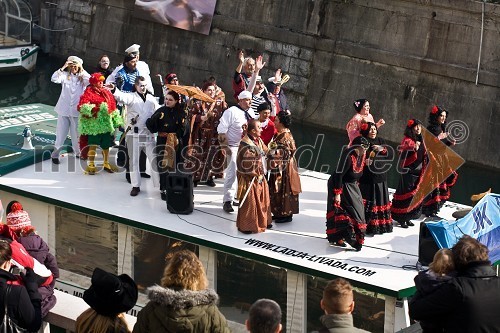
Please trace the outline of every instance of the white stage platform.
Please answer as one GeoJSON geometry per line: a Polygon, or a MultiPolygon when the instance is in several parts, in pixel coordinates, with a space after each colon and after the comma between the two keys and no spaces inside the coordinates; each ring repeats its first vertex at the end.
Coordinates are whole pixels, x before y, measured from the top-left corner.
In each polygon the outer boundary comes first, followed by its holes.
{"type": "MultiPolygon", "coordinates": [[[[67,155],[62,157],[60,166],[54,165],[48,160],[16,171],[0,177],[0,190],[143,229],[236,255],[299,272],[329,279],[340,276],[350,280],[354,284],[365,289],[397,298],[407,297],[413,294],[415,269],[418,257],[419,225],[404,230],[395,224],[393,233],[366,237],[363,249],[359,253],[330,246],[325,237],[326,196],[328,175],[301,169],[302,192],[300,196],[300,214],[295,215],[292,223],[274,224],[274,228],[263,233],[247,235],[238,232],[235,225],[237,208],[234,213],[228,214],[222,210],[222,179],[216,180],[217,186],[213,188],[202,185],[195,188],[195,211],[189,215],[177,215],[169,213],[158,189],[153,187],[152,179],[142,179],[141,193],[136,198],[129,195],[131,187],[126,181],[123,173],[110,174],[102,171],[93,176],[83,174],[84,162],[67,155]]],[[[447,203],[439,216],[450,219],[453,211],[468,207],[460,204],[447,203]]]]}

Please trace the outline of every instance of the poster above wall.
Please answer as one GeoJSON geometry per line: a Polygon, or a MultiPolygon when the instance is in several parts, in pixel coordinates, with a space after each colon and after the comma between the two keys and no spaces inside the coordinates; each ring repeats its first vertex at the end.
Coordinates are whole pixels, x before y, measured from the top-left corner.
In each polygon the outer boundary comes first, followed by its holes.
{"type": "Polygon", "coordinates": [[[208,35],[209,33],[216,3],[216,0],[136,0],[135,5],[134,16],[143,19],[160,23],[178,28],[208,35]]]}

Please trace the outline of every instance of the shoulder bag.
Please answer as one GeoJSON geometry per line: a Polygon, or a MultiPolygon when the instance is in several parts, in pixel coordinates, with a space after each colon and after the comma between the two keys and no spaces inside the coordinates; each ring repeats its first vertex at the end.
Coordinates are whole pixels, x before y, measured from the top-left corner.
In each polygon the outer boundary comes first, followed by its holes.
{"type": "Polygon", "coordinates": [[[4,296],[4,308],[5,314],[2,322],[0,325],[0,333],[28,333],[29,331],[19,326],[13,321],[11,319],[8,314],[7,303],[7,299],[10,293],[11,288],[11,284],[7,284],[6,290],[4,296]]]}

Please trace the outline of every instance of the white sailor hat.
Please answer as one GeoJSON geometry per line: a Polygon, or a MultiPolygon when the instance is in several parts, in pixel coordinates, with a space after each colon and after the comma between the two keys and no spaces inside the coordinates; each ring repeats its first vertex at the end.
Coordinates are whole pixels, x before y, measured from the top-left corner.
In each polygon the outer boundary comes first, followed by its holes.
{"type": "Polygon", "coordinates": [[[239,93],[238,98],[238,100],[248,99],[252,99],[252,93],[246,90],[243,90],[243,91],[239,93]]]}
{"type": "Polygon", "coordinates": [[[135,54],[139,53],[139,51],[140,45],[136,44],[134,44],[132,45],[125,50],[125,53],[128,54],[132,54],[136,53],[135,54]]]}
{"type": "Polygon", "coordinates": [[[70,62],[78,64],[79,66],[83,66],[83,60],[80,58],[76,56],[69,56],[67,60],[67,61],[71,61],[70,62]]]}

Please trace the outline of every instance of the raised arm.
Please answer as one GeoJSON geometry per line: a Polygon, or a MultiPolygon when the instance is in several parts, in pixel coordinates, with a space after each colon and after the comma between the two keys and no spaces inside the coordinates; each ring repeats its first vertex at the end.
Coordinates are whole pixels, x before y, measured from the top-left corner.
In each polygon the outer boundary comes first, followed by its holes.
{"type": "Polygon", "coordinates": [[[263,62],[263,58],[261,55],[256,58],[256,68],[250,79],[249,85],[246,90],[252,93],[255,87],[257,78],[259,75],[260,70],[265,66],[266,62],[263,62]]]}

